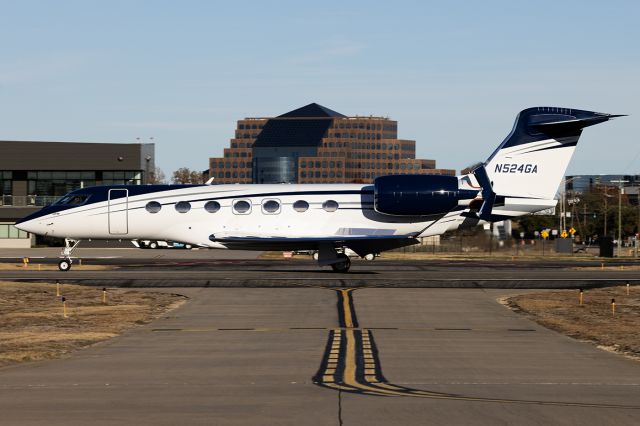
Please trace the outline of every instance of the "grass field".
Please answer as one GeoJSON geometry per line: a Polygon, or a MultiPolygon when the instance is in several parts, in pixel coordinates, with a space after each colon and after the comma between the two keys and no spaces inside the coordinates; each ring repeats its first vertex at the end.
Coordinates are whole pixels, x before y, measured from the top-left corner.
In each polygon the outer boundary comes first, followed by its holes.
{"type": "Polygon", "coordinates": [[[61,297],[56,297],[56,284],[0,282],[0,366],[20,362],[56,358],[78,349],[118,335],[130,328],[147,323],[181,304],[186,300],[183,296],[167,293],[136,291],[124,289],[107,289],[106,303],[103,303],[103,288],[71,285],[61,285],[61,297]],[[63,317],[62,295],[67,299],[67,317],[63,317]]]}
{"type": "Polygon", "coordinates": [[[640,286],[631,286],[628,296],[626,285],[596,289],[585,290],[583,294],[583,304],[580,303],[578,290],[547,291],[521,295],[503,300],[511,309],[523,313],[543,326],[560,332],[577,339],[591,342],[605,349],[615,351],[640,360],[640,286]],[[612,299],[615,299],[615,315],[612,310],[612,299]]]}

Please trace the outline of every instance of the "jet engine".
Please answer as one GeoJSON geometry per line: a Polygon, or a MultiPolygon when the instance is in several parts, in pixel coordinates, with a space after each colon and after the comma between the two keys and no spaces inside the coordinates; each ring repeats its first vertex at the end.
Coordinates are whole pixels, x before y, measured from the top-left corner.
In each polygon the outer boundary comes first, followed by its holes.
{"type": "Polygon", "coordinates": [[[445,213],[458,206],[458,201],[466,199],[472,199],[477,195],[477,191],[460,190],[458,186],[458,178],[454,176],[430,175],[390,175],[376,178],[374,182],[374,207],[377,212],[390,215],[409,216],[422,216],[445,213]]]}

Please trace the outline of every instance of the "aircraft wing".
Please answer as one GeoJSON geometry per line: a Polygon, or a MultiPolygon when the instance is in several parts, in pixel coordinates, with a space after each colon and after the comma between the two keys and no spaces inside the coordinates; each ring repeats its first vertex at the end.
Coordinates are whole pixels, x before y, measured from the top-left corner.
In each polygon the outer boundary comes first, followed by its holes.
{"type": "Polygon", "coordinates": [[[210,235],[210,240],[224,245],[229,248],[240,249],[291,251],[296,250],[318,250],[321,245],[331,244],[335,247],[347,247],[361,256],[368,254],[411,245],[419,243],[416,233],[404,235],[346,235],[294,237],[280,236],[250,236],[210,235]]]}

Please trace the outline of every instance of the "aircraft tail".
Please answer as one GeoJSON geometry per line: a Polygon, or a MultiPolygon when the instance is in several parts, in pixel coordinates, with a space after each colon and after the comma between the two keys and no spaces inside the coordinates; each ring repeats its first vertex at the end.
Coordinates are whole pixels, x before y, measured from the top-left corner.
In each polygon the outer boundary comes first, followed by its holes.
{"type": "Polygon", "coordinates": [[[553,200],[571,159],[583,128],[604,122],[621,115],[614,115],[574,109],[553,107],[536,107],[521,111],[517,117],[512,131],[484,164],[485,171],[492,190],[497,197],[513,197],[544,200],[553,200]]]}

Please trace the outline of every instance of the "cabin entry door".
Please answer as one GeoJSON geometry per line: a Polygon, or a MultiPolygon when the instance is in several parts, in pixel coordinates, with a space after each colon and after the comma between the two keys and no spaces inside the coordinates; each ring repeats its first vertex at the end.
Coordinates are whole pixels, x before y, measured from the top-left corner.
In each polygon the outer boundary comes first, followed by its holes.
{"type": "Polygon", "coordinates": [[[128,234],[128,189],[109,189],[108,212],[108,224],[109,234],[116,235],[124,235],[128,234]]]}

